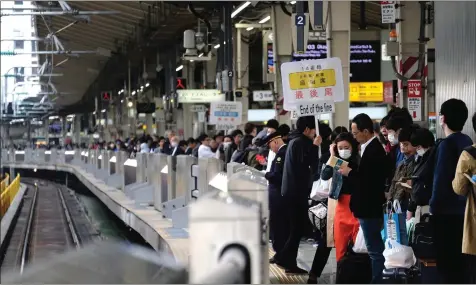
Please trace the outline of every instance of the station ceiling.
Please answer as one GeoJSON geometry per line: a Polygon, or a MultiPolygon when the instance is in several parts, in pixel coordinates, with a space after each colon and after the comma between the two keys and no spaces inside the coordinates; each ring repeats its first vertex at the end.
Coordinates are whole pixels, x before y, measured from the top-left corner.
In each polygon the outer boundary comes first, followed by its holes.
{"type": "MultiPolygon", "coordinates": [[[[70,15],[52,16],[36,16],[35,20],[38,36],[44,38],[50,33],[58,31],[67,26],[73,24],[56,34],[64,46],[65,50],[76,51],[93,51],[98,49],[111,51],[111,58],[101,54],[82,54],[76,57],[69,55],[53,55],[53,66],[62,63],[53,69],[55,73],[64,73],[62,77],[49,78],[60,94],[53,96],[54,103],[58,109],[67,109],[71,111],[82,112],[76,107],[81,106],[88,102],[94,106],[94,99],[87,94],[90,88],[106,65],[114,56],[117,61],[117,55],[123,54],[127,50],[140,51],[140,45],[159,49],[166,44],[171,45],[178,44],[181,40],[184,30],[195,27],[198,19],[187,9],[190,2],[197,12],[208,15],[214,30],[219,30],[218,11],[223,2],[181,1],[172,2],[154,1],[71,1],[67,4],[73,9],[80,11],[118,11],[113,15],[91,15],[87,22],[70,15]]],[[[380,5],[378,1],[357,2],[353,1],[351,13],[353,29],[362,28],[362,19],[365,14],[366,29],[380,29],[385,27],[380,24],[380,5]]],[[[262,16],[264,10],[274,2],[260,1],[256,7],[250,6],[235,18],[252,19],[262,16]]],[[[38,7],[58,11],[62,11],[58,1],[36,1],[38,7]]],[[[47,44],[41,43],[38,50],[46,50],[47,44]]],[[[40,60],[42,65],[46,57],[42,56],[40,60]]],[[[291,12],[291,5],[286,5],[287,9],[291,12]]],[[[235,6],[242,4],[238,0],[235,6]]]]}

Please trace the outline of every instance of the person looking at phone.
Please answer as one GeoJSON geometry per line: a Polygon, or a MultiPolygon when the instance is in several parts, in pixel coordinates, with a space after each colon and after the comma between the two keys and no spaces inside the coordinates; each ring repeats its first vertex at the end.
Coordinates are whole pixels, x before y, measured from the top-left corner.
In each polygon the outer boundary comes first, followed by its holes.
{"type": "Polygon", "coordinates": [[[411,191],[412,189],[408,182],[411,178],[414,169],[416,164],[416,148],[411,143],[411,136],[417,129],[416,125],[399,130],[398,140],[400,145],[400,151],[404,156],[404,158],[397,167],[390,185],[389,191],[386,198],[390,201],[398,200],[400,203],[403,214],[407,211],[410,200],[411,191]]]}

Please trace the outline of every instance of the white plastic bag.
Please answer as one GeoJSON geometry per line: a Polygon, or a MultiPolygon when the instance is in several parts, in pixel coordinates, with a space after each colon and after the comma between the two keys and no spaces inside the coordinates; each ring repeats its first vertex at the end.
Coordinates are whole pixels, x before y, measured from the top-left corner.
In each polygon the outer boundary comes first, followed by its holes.
{"type": "Polygon", "coordinates": [[[331,184],[331,179],[325,181],[321,179],[318,180],[313,182],[312,189],[310,196],[311,199],[315,201],[322,201],[327,199],[328,198],[331,184]]]}
{"type": "Polygon", "coordinates": [[[363,231],[361,227],[359,227],[359,229],[354,246],[353,247],[353,251],[356,253],[368,253],[367,247],[366,245],[364,236],[363,231]]]}
{"type": "Polygon", "coordinates": [[[387,269],[394,268],[409,268],[416,264],[416,258],[413,251],[412,247],[402,245],[395,240],[387,239],[385,243],[385,249],[383,253],[385,260],[385,264],[384,264],[387,269]]]}

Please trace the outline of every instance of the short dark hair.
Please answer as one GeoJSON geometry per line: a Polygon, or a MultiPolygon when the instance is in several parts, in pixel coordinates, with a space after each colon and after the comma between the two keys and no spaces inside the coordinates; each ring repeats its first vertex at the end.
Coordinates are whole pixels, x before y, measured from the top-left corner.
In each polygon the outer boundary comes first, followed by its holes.
{"type": "Polygon", "coordinates": [[[256,127],[255,124],[249,122],[247,123],[246,123],[244,128],[245,134],[249,134],[247,135],[251,134],[256,127]]]}
{"type": "Polygon", "coordinates": [[[342,132],[338,134],[334,141],[335,144],[342,141],[346,141],[350,143],[352,147],[352,155],[353,157],[357,155],[359,150],[358,147],[358,143],[350,132],[342,132]]]}
{"type": "Polygon", "coordinates": [[[357,127],[358,130],[361,131],[367,130],[371,133],[373,133],[374,132],[373,127],[373,123],[371,119],[368,115],[364,113],[360,113],[353,118],[352,123],[355,123],[357,127]]]}
{"type": "Polygon", "coordinates": [[[232,131],[231,135],[233,138],[239,135],[243,136],[243,132],[241,130],[237,129],[237,130],[232,131]]]}
{"type": "Polygon", "coordinates": [[[231,135],[227,135],[223,138],[228,138],[233,141],[233,136],[231,135]]]}
{"type": "Polygon", "coordinates": [[[463,101],[458,99],[453,98],[446,101],[441,105],[440,112],[441,115],[444,115],[444,122],[450,130],[458,132],[462,131],[463,128],[468,118],[468,109],[466,105],[463,101]]]}
{"type": "Polygon", "coordinates": [[[411,137],[414,132],[420,128],[416,125],[412,125],[412,126],[401,129],[398,135],[398,141],[401,142],[411,142],[411,137]]]}
{"type": "Polygon", "coordinates": [[[435,138],[432,132],[428,129],[424,128],[421,128],[416,130],[412,133],[410,140],[411,144],[415,147],[420,145],[424,148],[434,147],[435,143],[435,138]]]}
{"type": "Polygon", "coordinates": [[[288,124],[283,124],[279,126],[277,130],[282,136],[287,136],[291,130],[291,129],[288,124]]]}
{"type": "Polygon", "coordinates": [[[331,135],[331,140],[334,141],[335,141],[338,135],[342,133],[347,133],[348,131],[349,130],[345,127],[343,126],[340,126],[336,127],[333,131],[331,135]]]}
{"type": "Polygon", "coordinates": [[[399,129],[408,128],[413,122],[413,120],[407,108],[395,108],[389,117],[386,123],[386,128],[390,130],[398,131],[399,129]]]}
{"type": "Polygon", "coordinates": [[[183,140],[182,139],[179,143],[179,146],[187,146],[187,141],[183,140]]]}
{"type": "Polygon", "coordinates": [[[322,138],[327,139],[332,134],[332,130],[329,126],[328,124],[323,123],[319,122],[319,134],[322,138]]]}
{"type": "Polygon", "coordinates": [[[274,119],[271,119],[267,122],[266,127],[272,128],[276,130],[279,128],[279,123],[278,121],[274,119]]]}
{"type": "Polygon", "coordinates": [[[187,143],[190,144],[196,143],[196,141],[193,137],[189,137],[191,138],[188,138],[187,143]]]}
{"type": "Polygon", "coordinates": [[[476,112],[475,112],[472,118],[472,121],[473,129],[476,133],[476,112]]]}
{"type": "Polygon", "coordinates": [[[389,112],[389,114],[382,118],[379,124],[380,127],[386,127],[386,124],[389,118],[390,114],[389,112]]]}
{"type": "Polygon", "coordinates": [[[201,143],[206,140],[209,136],[206,134],[202,134],[198,137],[198,141],[201,143]]]}
{"type": "Polygon", "coordinates": [[[315,129],[316,128],[314,116],[302,116],[304,117],[299,117],[296,123],[296,126],[299,132],[304,132],[306,128],[313,129],[315,129]]]}

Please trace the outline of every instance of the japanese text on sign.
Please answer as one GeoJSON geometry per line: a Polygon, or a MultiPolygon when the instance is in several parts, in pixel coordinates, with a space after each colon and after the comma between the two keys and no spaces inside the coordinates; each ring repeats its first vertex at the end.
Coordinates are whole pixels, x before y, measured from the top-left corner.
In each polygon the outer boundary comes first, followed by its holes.
{"type": "Polygon", "coordinates": [[[218,90],[210,89],[186,89],[182,90],[177,90],[178,96],[178,103],[207,103],[221,101],[225,101],[225,95],[218,90]]]}
{"type": "Polygon", "coordinates": [[[344,100],[344,92],[342,74],[342,65],[339,58],[330,58],[326,59],[322,59],[294,62],[290,62],[282,64],[281,69],[282,73],[284,101],[283,108],[288,111],[296,110],[298,104],[304,102],[324,100],[331,100],[335,102],[339,102],[344,100]]]}
{"type": "Polygon", "coordinates": [[[299,117],[304,116],[314,116],[327,113],[333,113],[335,109],[333,100],[318,100],[320,101],[316,101],[306,102],[300,103],[297,109],[297,114],[299,117]]]}
{"type": "Polygon", "coordinates": [[[262,101],[273,101],[273,95],[272,91],[266,90],[262,90],[264,91],[253,91],[253,99],[255,102],[262,101]]]}
{"type": "Polygon", "coordinates": [[[235,126],[241,124],[242,112],[242,107],[241,102],[212,102],[211,104],[210,119],[209,123],[212,124],[219,125],[217,124],[223,125],[227,125],[229,124],[235,126]]]}
{"type": "Polygon", "coordinates": [[[421,81],[419,80],[409,80],[407,84],[408,84],[408,109],[414,121],[421,121],[422,119],[422,88],[421,81]]]}
{"type": "Polygon", "coordinates": [[[381,3],[381,7],[382,23],[385,24],[392,24],[396,22],[396,14],[395,1],[382,1],[381,3]]]}

